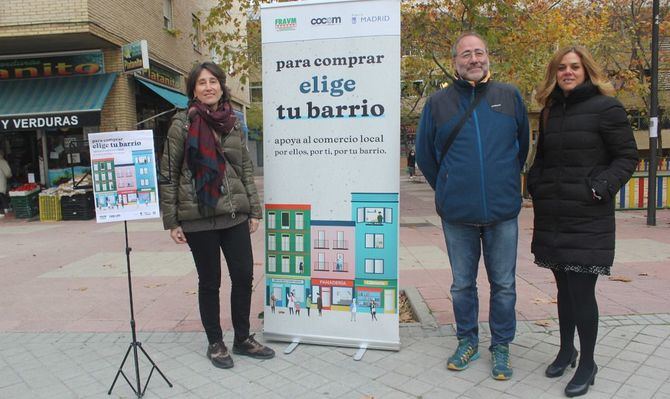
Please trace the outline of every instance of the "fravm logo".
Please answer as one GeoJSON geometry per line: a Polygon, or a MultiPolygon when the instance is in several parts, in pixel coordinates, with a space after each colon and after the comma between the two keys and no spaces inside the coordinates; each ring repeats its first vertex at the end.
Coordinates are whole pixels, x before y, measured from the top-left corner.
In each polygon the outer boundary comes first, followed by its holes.
{"type": "Polygon", "coordinates": [[[275,24],[275,30],[278,31],[286,31],[295,30],[297,26],[297,18],[293,17],[289,17],[287,18],[276,18],[274,22],[275,24]]]}

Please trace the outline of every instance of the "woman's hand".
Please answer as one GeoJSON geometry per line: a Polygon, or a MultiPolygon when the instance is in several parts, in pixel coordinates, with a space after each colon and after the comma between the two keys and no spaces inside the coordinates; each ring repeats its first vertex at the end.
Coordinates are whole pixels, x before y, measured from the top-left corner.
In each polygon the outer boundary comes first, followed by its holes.
{"type": "Polygon", "coordinates": [[[249,229],[250,233],[254,233],[258,228],[260,223],[259,224],[259,219],[253,218],[249,218],[249,229]]]}
{"type": "Polygon", "coordinates": [[[170,230],[170,235],[174,242],[178,244],[183,244],[187,243],[187,241],[181,226],[180,226],[170,230]]]}

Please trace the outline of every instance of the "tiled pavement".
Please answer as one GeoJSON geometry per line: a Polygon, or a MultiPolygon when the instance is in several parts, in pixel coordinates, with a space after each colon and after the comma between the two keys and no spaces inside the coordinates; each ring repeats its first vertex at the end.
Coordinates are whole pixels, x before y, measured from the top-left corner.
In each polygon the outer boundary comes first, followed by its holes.
{"type": "MultiPolygon", "coordinates": [[[[368,351],[360,363],[351,359],[355,349],[301,345],[289,356],[280,352],[286,344],[272,343],[279,355],[268,362],[235,357],[236,367],[231,370],[215,370],[204,357],[205,343],[196,307],[195,278],[186,248],[172,244],[158,221],[130,222],[138,339],[174,385],[172,389],[154,372],[145,397],[206,398],[210,397],[275,398],[545,398],[560,397],[571,373],[557,380],[546,379],[542,372],[557,350],[558,336],[555,314],[555,289],[548,272],[533,265],[529,251],[533,211],[525,207],[521,214],[518,265],[518,334],[511,351],[515,374],[511,381],[501,382],[490,379],[487,345],[488,285],[484,272],[479,277],[483,356],[466,371],[455,373],[445,369],[445,360],[455,347],[449,288],[450,272],[438,219],[434,214],[431,189],[424,183],[401,181],[400,285],[410,292],[423,317],[422,324],[402,325],[400,352],[368,351]]],[[[0,398],[56,398],[105,397],[129,343],[127,291],[121,225],[97,225],[92,222],[39,223],[3,219],[0,226],[0,398]]],[[[670,210],[659,211],[657,228],[646,227],[643,211],[617,212],[617,255],[613,272],[617,279],[600,278],[598,296],[602,318],[596,354],[600,370],[588,398],[670,398],[670,210]]],[[[125,381],[118,380],[111,397],[134,397],[125,381]]],[[[255,259],[262,259],[262,231],[253,236],[255,259]]],[[[260,295],[254,295],[253,316],[262,310],[260,295]]],[[[255,262],[256,284],[262,284],[262,264],[255,262]]],[[[230,330],[227,304],[221,309],[225,328],[230,330]]],[[[254,316],[251,327],[260,332],[263,323],[254,316]]],[[[126,372],[133,381],[132,361],[127,360],[126,372]]],[[[150,368],[144,363],[140,366],[144,382],[150,368]]],[[[225,285],[221,296],[229,295],[225,285]]]]}
{"type": "MultiPolygon", "coordinates": [[[[164,332],[140,333],[138,338],[145,349],[174,386],[170,388],[155,371],[146,390],[145,398],[350,398],[354,399],[381,398],[560,398],[571,373],[554,380],[543,377],[543,370],[557,351],[558,333],[555,328],[546,328],[530,322],[520,322],[518,338],[511,347],[514,375],[510,381],[496,381],[490,378],[487,325],[482,323],[481,357],[463,372],[447,371],[444,360],[455,348],[454,330],[450,325],[432,329],[414,325],[401,327],[402,349],[398,352],[368,351],[360,362],[352,359],[355,349],[302,345],[289,355],[279,353],[274,360],[260,361],[236,356],[234,369],[222,370],[212,367],[204,355],[205,334],[197,332],[164,332]]],[[[105,398],[130,340],[128,333],[0,333],[0,398],[105,398]]],[[[670,314],[660,314],[650,317],[605,316],[601,321],[596,360],[600,368],[588,398],[670,398],[670,314]]],[[[113,399],[134,397],[127,383],[120,378],[112,392],[113,399]]],[[[151,366],[140,353],[141,380],[143,387],[151,366]]],[[[129,357],[124,370],[135,387],[133,363],[129,357]]],[[[226,334],[224,341],[231,342],[232,334],[226,334]]],[[[274,344],[275,349],[281,350],[284,345],[274,344]]]]}

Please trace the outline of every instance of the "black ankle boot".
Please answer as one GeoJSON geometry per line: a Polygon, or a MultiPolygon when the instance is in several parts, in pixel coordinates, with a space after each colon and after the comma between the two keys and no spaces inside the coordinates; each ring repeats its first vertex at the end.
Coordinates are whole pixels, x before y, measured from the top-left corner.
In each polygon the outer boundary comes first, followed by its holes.
{"type": "Polygon", "coordinates": [[[564,363],[560,362],[558,357],[547,367],[545,371],[545,375],[550,378],[553,378],[562,376],[569,365],[573,368],[577,367],[576,366],[576,361],[578,353],[576,349],[573,348],[573,351],[568,362],[564,363]]]}
{"type": "Polygon", "coordinates": [[[580,375],[576,374],[575,375],[565,388],[565,392],[566,396],[570,397],[574,397],[583,395],[588,392],[589,386],[594,385],[595,380],[595,376],[598,370],[597,365],[594,364],[592,371],[585,381],[581,382],[574,381],[580,375]]]}

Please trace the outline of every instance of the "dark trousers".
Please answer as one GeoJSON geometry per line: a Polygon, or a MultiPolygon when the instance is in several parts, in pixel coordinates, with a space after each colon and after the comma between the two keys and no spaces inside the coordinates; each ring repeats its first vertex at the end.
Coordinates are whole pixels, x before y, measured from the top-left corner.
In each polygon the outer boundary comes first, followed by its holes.
{"type": "Polygon", "coordinates": [[[9,208],[9,199],[8,195],[4,193],[0,193],[0,214],[4,214],[4,210],[9,208]]]}
{"type": "Polygon", "coordinates": [[[556,280],[558,291],[557,300],[560,334],[560,350],[559,355],[566,364],[574,349],[574,341],[575,327],[579,336],[581,353],[579,357],[580,367],[585,366],[590,370],[594,362],[594,350],[597,337],[599,313],[595,295],[595,287],[598,275],[588,273],[553,271],[556,280]]]}
{"type": "Polygon", "coordinates": [[[219,293],[221,282],[221,256],[220,251],[222,250],[227,263],[232,285],[231,290],[231,315],[236,341],[241,342],[249,336],[250,322],[249,323],[253,275],[253,257],[248,222],[243,223],[227,229],[185,233],[186,238],[190,247],[198,274],[198,294],[200,315],[209,343],[211,344],[222,340],[222,332],[220,320],[220,302],[219,293]]]}

